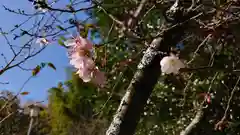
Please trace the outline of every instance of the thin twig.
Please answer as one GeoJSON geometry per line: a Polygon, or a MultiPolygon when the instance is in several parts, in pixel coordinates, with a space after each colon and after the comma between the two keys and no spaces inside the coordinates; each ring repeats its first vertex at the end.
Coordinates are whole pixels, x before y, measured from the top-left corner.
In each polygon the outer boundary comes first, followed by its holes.
{"type": "Polygon", "coordinates": [[[227,114],[229,110],[230,106],[230,104],[234,95],[235,91],[236,92],[238,84],[239,84],[240,78],[239,76],[234,87],[232,91],[231,90],[231,94],[228,100],[227,106],[225,110],[224,114],[221,120],[215,125],[215,129],[219,129],[219,128],[223,123],[224,125],[224,123],[227,118],[227,114]]]}
{"type": "Polygon", "coordinates": [[[99,8],[102,9],[103,12],[107,15],[114,21],[122,27],[126,27],[125,26],[123,22],[119,20],[106,10],[100,5],[99,4],[99,8]]]}
{"type": "Polygon", "coordinates": [[[198,52],[203,45],[205,45],[205,44],[212,35],[210,34],[200,43],[202,44],[199,44],[197,48],[193,54],[193,55],[192,59],[188,62],[186,63],[189,64],[193,61],[194,61],[196,57],[198,52]]]}
{"type": "MultiPolygon", "coordinates": [[[[93,117],[94,117],[101,113],[106,106],[107,104],[110,100],[114,94],[117,84],[118,85],[122,78],[123,74],[123,72],[121,72],[119,76],[117,81],[113,87],[112,90],[111,94],[101,108],[100,111],[93,115],[93,117]]],[[[125,71],[126,71],[126,70],[125,69],[125,71]]]]}
{"type": "Polygon", "coordinates": [[[15,111],[14,111],[10,113],[0,121],[0,125],[7,119],[15,113],[17,112],[15,111]]]}
{"type": "Polygon", "coordinates": [[[21,87],[15,96],[9,100],[1,107],[0,112],[7,107],[8,104],[17,98],[17,97],[21,92],[27,83],[31,80],[33,76],[30,76],[22,85],[21,87]]]}
{"type": "Polygon", "coordinates": [[[77,12],[89,10],[97,7],[97,5],[95,5],[90,7],[78,9],[77,10],[73,10],[59,9],[53,8],[49,6],[45,7],[49,10],[54,11],[58,11],[68,13],[77,13],[77,12]]]}
{"type": "MultiPolygon", "coordinates": [[[[148,0],[141,0],[141,1],[138,7],[137,6],[137,10],[134,12],[133,17],[130,18],[127,23],[127,27],[132,28],[134,24],[135,25],[134,21],[133,20],[133,19],[137,19],[139,17],[142,10],[144,6],[148,0]]],[[[136,20],[135,21],[136,23],[136,20]]]]}
{"type": "MultiPolygon", "coordinates": [[[[16,53],[14,49],[13,48],[13,47],[7,37],[6,34],[2,34],[5,39],[11,50],[15,57],[16,53]]],[[[0,32],[3,33],[4,33],[2,29],[0,27],[0,32]]]]}
{"type": "Polygon", "coordinates": [[[191,122],[180,134],[181,135],[187,135],[192,131],[195,126],[196,128],[196,126],[200,121],[203,115],[204,114],[202,109],[199,109],[196,114],[194,118],[191,122]]]}
{"type": "Polygon", "coordinates": [[[188,81],[183,91],[183,95],[184,95],[183,99],[183,103],[180,105],[182,106],[186,105],[185,104],[187,94],[186,93],[192,81],[191,80],[191,79],[193,75],[193,73],[190,73],[192,74],[188,77],[188,81]]]}
{"type": "Polygon", "coordinates": [[[232,100],[234,94],[237,89],[237,85],[239,84],[240,78],[239,76],[238,79],[232,91],[229,99],[227,105],[224,115],[225,118],[226,116],[230,106],[230,104],[232,100]]]}
{"type": "MultiPolygon", "coordinates": [[[[201,103],[199,108],[198,109],[196,114],[195,117],[187,127],[182,131],[181,131],[180,135],[187,135],[191,133],[194,128],[196,128],[196,126],[200,121],[204,115],[204,113],[203,109],[207,107],[205,107],[203,106],[205,102],[206,98],[206,96],[203,102],[202,100],[202,103],[201,103]]],[[[212,79],[209,87],[207,93],[209,94],[212,88],[212,84],[213,85],[215,80],[217,77],[219,73],[217,72],[212,79]]]]}
{"type": "Polygon", "coordinates": [[[150,12],[152,10],[157,7],[155,6],[157,5],[153,5],[143,16],[139,22],[140,23],[141,23],[145,20],[144,19],[150,12]]]}
{"type": "Polygon", "coordinates": [[[10,83],[9,82],[0,82],[1,85],[5,85],[10,83]]]}

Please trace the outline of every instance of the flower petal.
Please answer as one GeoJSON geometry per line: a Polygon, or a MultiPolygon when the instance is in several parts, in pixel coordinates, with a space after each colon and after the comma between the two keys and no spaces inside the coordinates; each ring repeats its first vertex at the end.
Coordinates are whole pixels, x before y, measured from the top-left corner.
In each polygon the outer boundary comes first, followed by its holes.
{"type": "Polygon", "coordinates": [[[168,56],[164,57],[160,62],[161,67],[162,66],[168,63],[170,59],[170,58],[171,57],[168,56]]]}
{"type": "Polygon", "coordinates": [[[93,45],[88,39],[82,38],[80,35],[76,40],[78,48],[81,49],[87,50],[91,50],[93,47],[93,45]]]}
{"type": "Polygon", "coordinates": [[[81,69],[82,70],[78,70],[77,73],[78,75],[79,73],[79,77],[85,82],[90,82],[92,78],[91,76],[91,72],[90,71],[81,69]]]}
{"type": "Polygon", "coordinates": [[[93,69],[95,65],[94,61],[90,58],[85,56],[78,56],[80,57],[73,58],[70,60],[70,64],[74,66],[76,68],[81,69],[79,68],[84,69],[93,69]]]}
{"type": "Polygon", "coordinates": [[[76,45],[76,43],[74,39],[69,39],[67,40],[63,43],[67,46],[72,46],[72,47],[76,45]]]}

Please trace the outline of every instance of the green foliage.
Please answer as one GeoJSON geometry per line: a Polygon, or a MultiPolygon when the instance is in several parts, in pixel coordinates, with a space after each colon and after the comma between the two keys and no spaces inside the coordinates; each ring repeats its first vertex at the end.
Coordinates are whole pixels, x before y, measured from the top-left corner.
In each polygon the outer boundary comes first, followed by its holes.
{"type": "Polygon", "coordinates": [[[60,38],[59,40],[58,38],[58,44],[65,47],[65,45],[60,38]]]}
{"type": "Polygon", "coordinates": [[[54,64],[50,63],[46,63],[49,65],[47,66],[55,70],[56,70],[56,66],[55,68],[54,64]]]}
{"type": "Polygon", "coordinates": [[[40,72],[41,68],[38,64],[32,71],[32,76],[35,76],[40,72]]]}
{"type": "Polygon", "coordinates": [[[56,27],[61,30],[65,30],[62,26],[58,25],[56,27]]]}
{"type": "MultiPolygon", "coordinates": [[[[83,128],[87,128],[77,132],[86,133],[86,135],[89,129],[86,126],[90,124],[94,129],[94,124],[92,123],[99,123],[96,121],[102,121],[101,119],[93,117],[95,113],[96,113],[94,109],[96,105],[99,106],[95,102],[96,98],[99,98],[99,94],[95,87],[90,84],[87,84],[82,81],[74,72],[72,75],[72,79],[68,81],[67,80],[64,84],[60,83],[58,87],[51,88],[49,91],[49,104],[51,129],[51,134],[54,135],[67,135],[78,131],[75,131],[76,126],[79,126],[79,129],[83,128]]],[[[97,124],[97,125],[101,127],[104,126],[105,121],[102,126],[97,124]]],[[[105,129],[101,129],[99,130],[103,130],[105,129]]]]}
{"type": "MultiPolygon", "coordinates": [[[[25,113],[27,109],[21,106],[18,98],[14,98],[13,100],[14,94],[8,91],[2,91],[1,93],[0,106],[1,110],[0,115],[1,124],[0,122],[0,134],[3,135],[10,135],[14,134],[21,135],[26,135],[29,127],[30,118],[29,116],[29,112],[27,113],[25,113]]],[[[46,115],[41,115],[40,117],[35,120],[34,125],[32,130],[32,134],[39,135],[43,135],[50,132],[49,127],[47,123],[47,119],[46,115]]],[[[39,112],[42,114],[45,110],[43,112],[39,112]]]]}
{"type": "Polygon", "coordinates": [[[50,62],[46,63],[42,62],[41,64],[36,66],[32,71],[32,76],[36,76],[46,65],[51,68],[51,69],[56,70],[56,68],[53,63],[50,62]]]}

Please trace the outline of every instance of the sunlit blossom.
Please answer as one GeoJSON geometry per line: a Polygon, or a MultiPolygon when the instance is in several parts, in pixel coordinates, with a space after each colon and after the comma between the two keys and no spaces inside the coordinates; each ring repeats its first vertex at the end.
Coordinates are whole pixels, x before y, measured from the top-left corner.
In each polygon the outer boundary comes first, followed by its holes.
{"type": "Polygon", "coordinates": [[[44,13],[48,11],[48,9],[39,7],[38,10],[39,11],[44,13]]]}
{"type": "Polygon", "coordinates": [[[177,74],[179,73],[179,69],[186,67],[185,66],[183,62],[176,56],[174,55],[169,55],[171,56],[167,56],[162,59],[160,63],[161,67],[161,71],[166,74],[172,74],[170,73],[177,74]]]}
{"type": "Polygon", "coordinates": [[[77,70],[77,73],[81,79],[85,82],[87,82],[91,81],[91,74],[95,67],[95,63],[94,62],[91,58],[84,56],[79,56],[70,60],[70,64],[74,66],[77,70]]]}
{"type": "Polygon", "coordinates": [[[93,48],[93,44],[88,40],[79,36],[73,39],[70,39],[64,42],[64,43],[68,48],[69,46],[68,51],[70,60],[70,64],[74,66],[77,70],[77,73],[81,79],[85,82],[91,82],[99,86],[103,86],[105,84],[106,80],[104,73],[99,70],[96,66],[91,54],[93,48]]]}
{"type": "Polygon", "coordinates": [[[64,42],[65,45],[69,47],[71,47],[77,50],[89,50],[93,49],[93,44],[87,39],[80,36],[77,37],[73,39],[70,39],[64,42]]]}
{"type": "Polygon", "coordinates": [[[91,77],[92,70],[88,69],[78,69],[78,71],[76,72],[83,81],[84,82],[90,82],[92,79],[92,75],[91,77]]]}
{"type": "Polygon", "coordinates": [[[38,38],[36,41],[37,44],[40,44],[40,48],[41,47],[45,46],[50,43],[49,42],[46,38],[38,38]]]}
{"type": "Polygon", "coordinates": [[[70,64],[74,66],[75,68],[80,69],[92,69],[96,66],[95,65],[94,61],[90,58],[86,56],[78,56],[78,57],[70,59],[70,64]]]}

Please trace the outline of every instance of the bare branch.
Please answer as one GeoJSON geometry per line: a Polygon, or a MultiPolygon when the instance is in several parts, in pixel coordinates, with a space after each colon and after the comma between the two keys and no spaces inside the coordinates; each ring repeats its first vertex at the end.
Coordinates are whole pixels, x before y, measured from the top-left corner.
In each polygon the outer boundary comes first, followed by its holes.
{"type": "Polygon", "coordinates": [[[133,15],[134,16],[130,18],[127,23],[127,27],[132,28],[135,24],[137,20],[136,20],[139,16],[144,6],[148,0],[141,0],[141,1],[137,9],[133,15]]]}
{"type": "Polygon", "coordinates": [[[0,82],[1,85],[5,85],[10,83],[9,82],[0,82]]]}
{"type": "MultiPolygon", "coordinates": [[[[194,118],[188,126],[182,131],[181,131],[180,135],[188,135],[192,132],[194,128],[196,128],[198,123],[200,122],[204,115],[204,109],[206,109],[208,108],[203,106],[205,102],[206,98],[205,96],[205,98],[201,103],[198,109],[197,108],[197,112],[194,118]]],[[[211,81],[210,85],[207,92],[209,94],[212,88],[212,84],[213,85],[215,80],[217,77],[219,73],[217,71],[211,81]]]]}
{"type": "Polygon", "coordinates": [[[220,129],[223,124],[224,124],[226,119],[227,119],[227,114],[229,110],[230,106],[230,104],[234,95],[235,91],[236,92],[238,84],[239,84],[240,78],[239,76],[234,87],[232,91],[231,90],[231,94],[228,100],[227,106],[225,110],[224,114],[222,118],[215,126],[215,130],[220,129]]]}
{"type": "MultiPolygon", "coordinates": [[[[5,39],[11,50],[15,57],[16,53],[14,49],[13,48],[13,47],[7,37],[6,34],[2,34],[5,39]]],[[[4,33],[2,29],[0,27],[0,32],[3,33],[4,33]]]]}
{"type": "Polygon", "coordinates": [[[25,86],[33,77],[34,76],[30,76],[22,85],[20,89],[18,91],[14,97],[9,100],[5,102],[5,104],[1,107],[0,112],[7,107],[7,105],[16,99],[18,95],[19,95],[25,86]]]}
{"type": "Polygon", "coordinates": [[[15,111],[10,113],[0,121],[0,125],[1,124],[7,119],[15,113],[17,112],[15,111]]]}
{"type": "Polygon", "coordinates": [[[186,63],[189,64],[194,61],[196,57],[198,52],[203,45],[205,45],[206,42],[210,39],[212,35],[210,34],[200,43],[202,44],[199,44],[193,55],[192,59],[188,62],[186,63]]]}
{"type": "Polygon", "coordinates": [[[68,13],[76,13],[77,12],[89,10],[97,7],[96,5],[93,6],[85,8],[83,8],[75,10],[71,10],[59,9],[53,8],[49,6],[45,7],[49,10],[54,11],[58,11],[68,13]]]}
{"type": "Polygon", "coordinates": [[[185,130],[180,133],[180,135],[188,135],[193,129],[194,128],[195,128],[198,123],[199,123],[203,116],[203,112],[202,108],[198,110],[194,118],[191,122],[185,129],[185,130]]]}

